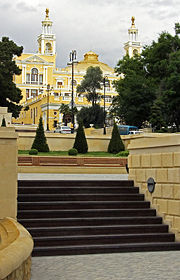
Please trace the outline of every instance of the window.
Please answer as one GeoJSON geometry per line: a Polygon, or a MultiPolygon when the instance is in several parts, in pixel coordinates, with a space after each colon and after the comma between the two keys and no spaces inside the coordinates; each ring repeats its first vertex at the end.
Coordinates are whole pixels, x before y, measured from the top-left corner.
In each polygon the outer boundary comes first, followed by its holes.
{"type": "Polygon", "coordinates": [[[36,118],[38,113],[38,108],[36,106],[36,118]]]}
{"type": "MultiPolygon", "coordinates": [[[[77,85],[77,81],[75,80],[73,80],[73,86],[76,86],[77,85]]],[[[72,86],[72,79],[70,83],[72,86]]]]}
{"type": "Polygon", "coordinates": [[[46,46],[45,53],[51,53],[52,49],[52,47],[50,43],[47,43],[46,46]]]}
{"type": "Polygon", "coordinates": [[[57,88],[61,88],[63,84],[62,82],[57,82],[57,88]]]}
{"type": "Polygon", "coordinates": [[[31,110],[31,119],[32,117],[32,108],[31,110]]]}
{"type": "Polygon", "coordinates": [[[136,49],[133,50],[133,55],[137,55],[138,54],[138,50],[136,49]]]}
{"type": "Polygon", "coordinates": [[[34,89],[32,89],[31,91],[31,95],[34,99],[37,95],[38,97],[38,90],[34,89]]]}
{"type": "Polygon", "coordinates": [[[38,83],[38,69],[34,68],[31,70],[31,83],[36,84],[38,83]]]}
{"type": "Polygon", "coordinates": [[[39,76],[39,84],[43,84],[43,75],[41,73],[39,76]]]}
{"type": "Polygon", "coordinates": [[[26,89],[26,100],[29,99],[30,95],[30,90],[28,89],[26,89]]]}
{"type": "Polygon", "coordinates": [[[26,74],[26,83],[29,84],[30,84],[30,74],[26,74]]]}

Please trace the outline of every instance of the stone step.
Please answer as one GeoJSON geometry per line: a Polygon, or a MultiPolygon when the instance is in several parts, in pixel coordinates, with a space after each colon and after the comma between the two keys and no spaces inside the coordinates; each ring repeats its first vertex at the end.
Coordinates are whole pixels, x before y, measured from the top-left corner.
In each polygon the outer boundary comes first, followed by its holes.
{"type": "Polygon", "coordinates": [[[54,186],[47,186],[49,187],[43,186],[38,186],[40,187],[34,186],[19,186],[18,189],[18,193],[21,194],[122,194],[131,194],[135,193],[137,194],[139,193],[139,189],[138,187],[128,186],[124,187],[120,186],[105,186],[107,187],[100,186],[102,187],[94,186],[86,187],[80,186],[82,187],[76,186],[72,187],[54,186]]]}
{"type": "Polygon", "coordinates": [[[173,242],[174,240],[174,234],[168,233],[143,233],[139,234],[135,233],[133,234],[112,234],[106,235],[108,234],[102,235],[84,235],[62,236],[56,236],[34,237],[34,240],[35,246],[39,247],[44,246],[42,247],[51,246],[68,246],[73,245],[71,246],[80,245],[93,245],[114,244],[136,243],[153,242],[173,242]]]}
{"type": "Polygon", "coordinates": [[[29,186],[34,187],[51,187],[56,186],[61,187],[59,186],[67,187],[71,187],[75,186],[80,187],[80,186],[84,187],[87,186],[94,187],[92,186],[103,187],[107,186],[111,187],[115,186],[122,187],[126,187],[134,186],[134,184],[133,180],[19,180],[18,182],[18,186],[29,187],[29,186]]]}
{"type": "Polygon", "coordinates": [[[20,214],[22,209],[23,210],[48,210],[49,208],[52,210],[75,210],[80,209],[84,210],[89,209],[89,210],[93,209],[97,210],[102,209],[142,209],[148,208],[150,207],[150,203],[145,201],[65,201],[67,202],[61,201],[51,201],[50,205],[48,201],[44,202],[19,202],[18,207],[20,214]]]}
{"type": "Polygon", "coordinates": [[[139,216],[137,217],[100,217],[90,218],[92,217],[85,218],[79,217],[81,218],[45,218],[21,219],[17,220],[26,227],[32,227],[30,228],[39,227],[43,227],[72,226],[77,226],[75,227],[84,226],[94,226],[103,225],[107,226],[120,225],[149,225],[160,224],[162,223],[162,219],[161,217],[153,216],[139,216]]]}
{"type": "Polygon", "coordinates": [[[110,225],[102,226],[98,225],[90,226],[70,226],[62,227],[64,226],[58,227],[41,227],[27,228],[27,230],[34,236],[32,237],[55,236],[59,236],[80,235],[100,235],[104,234],[108,235],[113,234],[125,234],[146,233],[163,233],[168,232],[168,225],[159,224],[151,224],[149,225],[110,225]]]}
{"type": "Polygon", "coordinates": [[[83,246],[85,245],[71,246],[67,246],[45,247],[38,247],[34,248],[33,252],[33,256],[46,256],[67,255],[71,255],[92,254],[118,253],[135,252],[146,252],[151,251],[149,252],[158,251],[171,251],[180,250],[180,243],[170,242],[157,242],[149,243],[141,242],[143,243],[117,244],[113,244],[93,245],[89,245],[83,246]]]}
{"type": "Polygon", "coordinates": [[[130,217],[135,216],[133,217],[142,216],[155,216],[156,214],[156,210],[154,209],[145,208],[139,209],[93,209],[63,210],[51,210],[51,205],[49,205],[49,210],[24,210],[18,211],[18,219],[25,218],[68,218],[99,217],[130,217]]]}
{"type": "Polygon", "coordinates": [[[95,201],[121,201],[143,201],[144,199],[144,195],[142,194],[117,194],[119,193],[111,194],[59,194],[53,193],[55,194],[30,194],[32,195],[26,194],[19,194],[18,199],[19,202],[24,202],[51,201],[95,201]]]}

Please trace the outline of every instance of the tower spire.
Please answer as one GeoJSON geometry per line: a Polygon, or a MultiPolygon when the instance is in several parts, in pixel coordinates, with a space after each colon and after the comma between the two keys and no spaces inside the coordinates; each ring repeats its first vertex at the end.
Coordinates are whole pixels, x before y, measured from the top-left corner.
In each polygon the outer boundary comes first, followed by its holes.
{"type": "Polygon", "coordinates": [[[132,16],[131,21],[131,26],[128,30],[129,38],[129,40],[126,44],[125,42],[124,48],[126,52],[126,54],[127,54],[131,57],[132,57],[136,54],[140,54],[141,52],[142,47],[140,42],[138,40],[138,28],[135,27],[135,18],[136,17],[132,16]]]}
{"type": "Polygon", "coordinates": [[[56,53],[56,38],[54,34],[52,32],[52,22],[49,17],[49,10],[47,7],[45,11],[46,15],[45,18],[42,22],[42,34],[38,36],[39,49],[39,53],[43,54],[52,55],[56,53]]]}

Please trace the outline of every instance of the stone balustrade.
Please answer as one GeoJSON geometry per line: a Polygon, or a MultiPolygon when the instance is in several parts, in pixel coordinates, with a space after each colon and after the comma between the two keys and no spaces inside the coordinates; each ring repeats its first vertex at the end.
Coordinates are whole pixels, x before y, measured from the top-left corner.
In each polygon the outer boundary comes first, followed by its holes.
{"type": "Polygon", "coordinates": [[[12,218],[7,218],[0,220],[0,280],[30,280],[31,273],[31,255],[33,247],[33,241],[31,236],[26,229],[12,218]]]}

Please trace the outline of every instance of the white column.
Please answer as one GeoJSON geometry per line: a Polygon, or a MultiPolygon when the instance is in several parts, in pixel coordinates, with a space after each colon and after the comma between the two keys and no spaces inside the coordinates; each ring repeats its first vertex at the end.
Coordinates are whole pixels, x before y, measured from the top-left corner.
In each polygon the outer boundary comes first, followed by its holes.
{"type": "Polygon", "coordinates": [[[45,68],[44,66],[43,73],[43,85],[47,84],[46,83],[45,78],[45,68]]]}
{"type": "Polygon", "coordinates": [[[41,54],[44,54],[44,39],[42,39],[41,42],[41,54]]]}
{"type": "Polygon", "coordinates": [[[53,54],[57,53],[56,52],[56,43],[57,42],[53,41],[53,54]]]}
{"type": "Polygon", "coordinates": [[[47,83],[47,66],[45,72],[46,70],[46,85],[47,83]]]}
{"type": "Polygon", "coordinates": [[[25,65],[22,65],[22,83],[25,83],[25,65]]]}

